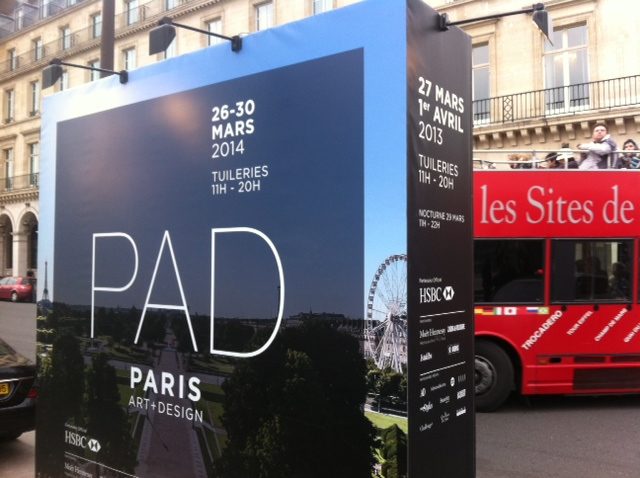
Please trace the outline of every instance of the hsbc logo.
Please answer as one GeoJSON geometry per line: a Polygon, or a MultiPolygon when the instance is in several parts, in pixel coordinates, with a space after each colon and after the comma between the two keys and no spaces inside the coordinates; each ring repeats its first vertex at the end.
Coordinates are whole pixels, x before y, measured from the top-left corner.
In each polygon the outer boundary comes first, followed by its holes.
{"type": "Polygon", "coordinates": [[[448,286],[444,288],[443,295],[446,301],[449,301],[453,299],[455,292],[453,288],[454,287],[448,286]]]}
{"type": "Polygon", "coordinates": [[[419,288],[419,299],[421,304],[426,303],[431,303],[445,301],[451,301],[455,294],[455,292],[452,286],[448,286],[444,287],[423,287],[419,288]]]}
{"type": "Polygon", "coordinates": [[[96,453],[97,453],[100,451],[101,447],[100,443],[95,439],[90,439],[87,444],[88,448],[92,451],[96,453]]]}
{"type": "Polygon", "coordinates": [[[65,430],[65,443],[69,444],[76,447],[84,449],[88,449],[97,454],[100,450],[101,446],[97,439],[89,439],[85,436],[71,431],[65,430]]]}

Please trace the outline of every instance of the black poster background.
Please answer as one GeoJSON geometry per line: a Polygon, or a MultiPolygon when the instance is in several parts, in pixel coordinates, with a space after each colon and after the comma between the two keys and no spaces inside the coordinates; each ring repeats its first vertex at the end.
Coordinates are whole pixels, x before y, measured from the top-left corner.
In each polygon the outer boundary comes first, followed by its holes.
{"type": "Polygon", "coordinates": [[[408,90],[408,244],[409,416],[409,478],[448,478],[475,476],[474,379],[472,271],[471,78],[471,46],[469,37],[456,27],[446,32],[438,30],[438,14],[421,1],[408,0],[407,72],[408,90]]]}
{"type": "MultiPolygon", "coordinates": [[[[293,470],[267,476],[311,476],[314,468],[329,476],[339,476],[330,467],[348,468],[354,460],[352,451],[338,440],[329,440],[335,434],[348,435],[344,418],[330,412],[328,389],[349,389],[339,382],[351,363],[363,363],[356,337],[337,334],[327,327],[304,327],[306,319],[318,318],[327,324],[363,318],[364,158],[363,50],[354,50],[69,120],[58,124],[55,250],[55,301],[46,318],[40,340],[54,343],[53,357],[39,357],[44,373],[38,407],[37,466],[39,477],[82,476],[137,476],[144,478],[221,476],[243,478],[258,475],[241,470],[243,456],[229,455],[224,468],[219,465],[232,446],[222,447],[221,457],[208,458],[215,448],[214,431],[224,440],[232,423],[205,412],[203,423],[169,413],[168,406],[228,411],[227,396],[237,393],[236,417],[247,416],[250,437],[267,437],[281,429],[273,425],[260,428],[261,420],[282,420],[290,441],[275,439],[265,459],[293,470]],[[208,355],[211,284],[211,228],[250,227],[261,231],[273,241],[282,261],[286,287],[283,325],[271,348],[257,357],[238,359],[208,355]],[[130,386],[129,371],[134,367],[153,372],[159,382],[161,374],[200,378],[201,399],[178,397],[177,385],[170,394],[130,386]],[[122,287],[131,278],[134,262],[132,248],[126,238],[100,239],[92,262],[92,233],[126,232],[137,245],[140,266],[131,287],[120,292],[95,292],[95,340],[90,340],[91,268],[95,265],[96,286],[122,287]],[[222,123],[237,132],[235,120],[253,120],[253,128],[226,140],[243,140],[244,153],[212,160],[212,128],[222,123]],[[184,310],[150,310],[142,326],[138,345],[133,340],[149,288],[149,303],[181,305],[176,269],[179,273],[201,355],[194,358],[184,310]],[[302,344],[290,355],[291,367],[306,368],[315,378],[280,386],[286,376],[282,342],[302,344]],[[260,171],[259,191],[240,192],[246,168],[260,171]],[[175,253],[175,268],[165,246],[152,289],[152,272],[167,230],[175,253]],[[224,106],[233,111],[227,119],[214,113],[224,106]],[[305,342],[305,330],[315,331],[313,343],[305,342]],[[211,184],[226,185],[226,193],[215,190],[211,184]],[[240,117],[238,102],[244,102],[245,113],[240,117]]],[[[216,347],[241,352],[255,351],[274,327],[280,287],[273,254],[257,235],[224,234],[216,242],[216,347]]],[[[360,406],[365,394],[364,386],[351,406],[353,420],[366,425],[360,406]]],[[[368,446],[354,439],[353,447],[368,446]]]]}

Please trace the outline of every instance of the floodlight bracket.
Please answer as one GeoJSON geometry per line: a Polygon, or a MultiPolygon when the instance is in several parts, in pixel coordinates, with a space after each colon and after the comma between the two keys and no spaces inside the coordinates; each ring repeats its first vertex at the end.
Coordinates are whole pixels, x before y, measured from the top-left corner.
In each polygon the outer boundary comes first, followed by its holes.
{"type": "Polygon", "coordinates": [[[57,58],[53,58],[43,70],[42,75],[43,88],[47,88],[53,85],[62,75],[62,66],[66,66],[94,71],[98,71],[103,73],[114,74],[118,75],[121,84],[126,84],[128,81],[128,72],[125,70],[117,71],[95,67],[65,62],[57,58]]]}
{"type": "Polygon", "coordinates": [[[170,17],[163,17],[158,21],[158,25],[149,32],[149,55],[162,52],[166,50],[175,37],[175,27],[182,28],[226,40],[231,42],[231,48],[233,52],[239,52],[242,48],[242,38],[238,35],[231,37],[183,24],[174,22],[170,17]]]}
{"type": "Polygon", "coordinates": [[[533,20],[551,44],[550,33],[552,30],[551,21],[545,8],[543,3],[537,3],[528,8],[496,14],[478,17],[452,22],[447,13],[438,14],[438,26],[441,31],[445,31],[449,29],[450,26],[455,26],[485,20],[496,19],[508,16],[523,14],[533,13],[533,20]]]}

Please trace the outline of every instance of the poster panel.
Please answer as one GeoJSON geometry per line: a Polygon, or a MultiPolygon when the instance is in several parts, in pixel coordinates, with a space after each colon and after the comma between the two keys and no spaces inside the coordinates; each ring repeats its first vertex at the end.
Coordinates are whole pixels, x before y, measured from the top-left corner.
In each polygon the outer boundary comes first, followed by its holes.
{"type": "Polygon", "coordinates": [[[475,476],[474,374],[472,279],[473,247],[471,132],[471,46],[469,37],[456,27],[444,32],[439,29],[437,14],[421,1],[410,1],[408,18],[407,106],[408,128],[408,214],[407,218],[409,265],[408,307],[409,313],[409,476],[462,477],[475,476]]]}
{"type": "MultiPolygon", "coordinates": [[[[355,50],[68,120],[58,124],[57,142],[55,284],[53,316],[74,327],[75,340],[65,344],[77,359],[65,358],[67,365],[76,364],[78,374],[51,375],[44,407],[68,396],[68,386],[84,381],[86,398],[48,409],[40,428],[47,437],[63,426],[66,440],[41,442],[44,449],[76,468],[102,474],[102,463],[123,473],[144,476],[197,476],[198,470],[219,470],[219,476],[252,476],[252,469],[240,470],[249,437],[241,436],[247,426],[286,446],[312,434],[314,425],[332,434],[339,423],[331,415],[330,396],[313,390],[322,385],[322,363],[332,360],[315,355],[303,342],[293,349],[302,356],[287,356],[284,342],[308,341],[315,334],[305,318],[327,318],[326,323],[348,325],[361,314],[363,262],[363,139],[362,50],[355,50]],[[280,365],[307,379],[303,384],[288,384],[289,376],[277,377],[280,365]],[[329,69],[336,73],[320,84],[313,81],[329,69]],[[308,425],[278,424],[279,417],[308,425]],[[294,406],[300,396],[306,396],[304,410],[294,406]],[[224,457],[213,457],[225,441],[224,457]],[[274,367],[274,373],[258,373],[262,367],[274,367]],[[96,444],[84,448],[84,436],[96,444]]],[[[329,327],[314,338],[320,354],[342,358],[344,371],[351,370],[349,360],[359,360],[357,340],[343,344],[347,350],[336,351],[329,327]]],[[[341,411],[357,422],[365,421],[357,406],[341,411]]],[[[317,466],[306,458],[303,466],[317,466]]]]}
{"type": "MultiPolygon", "coordinates": [[[[419,429],[414,398],[424,350],[414,348],[415,316],[426,312],[413,306],[419,278],[449,275],[429,270],[414,266],[425,260],[422,246],[408,246],[407,237],[433,246],[412,217],[426,208],[419,178],[421,168],[416,159],[414,105],[413,54],[423,55],[411,42],[424,40],[415,16],[432,18],[436,13],[417,2],[370,1],[246,37],[241,52],[233,53],[227,45],[213,47],[132,71],[125,86],[112,77],[48,97],[44,107],[40,270],[48,271],[39,286],[38,340],[41,395],[38,412],[37,473],[43,477],[236,477],[439,476],[438,467],[410,451],[429,435],[419,429]]],[[[463,178],[441,200],[466,193],[463,178]]],[[[453,282],[457,300],[464,301],[465,286],[453,282]]],[[[451,160],[462,165],[464,151],[451,151],[451,160]]],[[[465,216],[464,204],[451,210],[465,216]]],[[[462,98],[463,86],[451,86],[462,98]]],[[[471,350],[461,341],[461,354],[471,350]]],[[[456,241],[464,229],[455,228],[456,241]]]]}

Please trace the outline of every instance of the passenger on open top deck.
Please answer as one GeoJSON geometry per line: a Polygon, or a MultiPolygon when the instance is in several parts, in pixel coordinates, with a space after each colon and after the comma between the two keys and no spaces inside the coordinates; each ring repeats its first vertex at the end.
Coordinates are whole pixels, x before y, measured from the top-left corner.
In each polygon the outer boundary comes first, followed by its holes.
{"type": "Polygon", "coordinates": [[[583,170],[594,169],[605,169],[611,166],[614,168],[618,167],[616,158],[617,154],[615,153],[617,146],[609,134],[607,126],[603,123],[599,123],[594,126],[592,137],[592,141],[588,143],[577,144],[577,149],[585,151],[579,164],[579,169],[583,170]]]}

